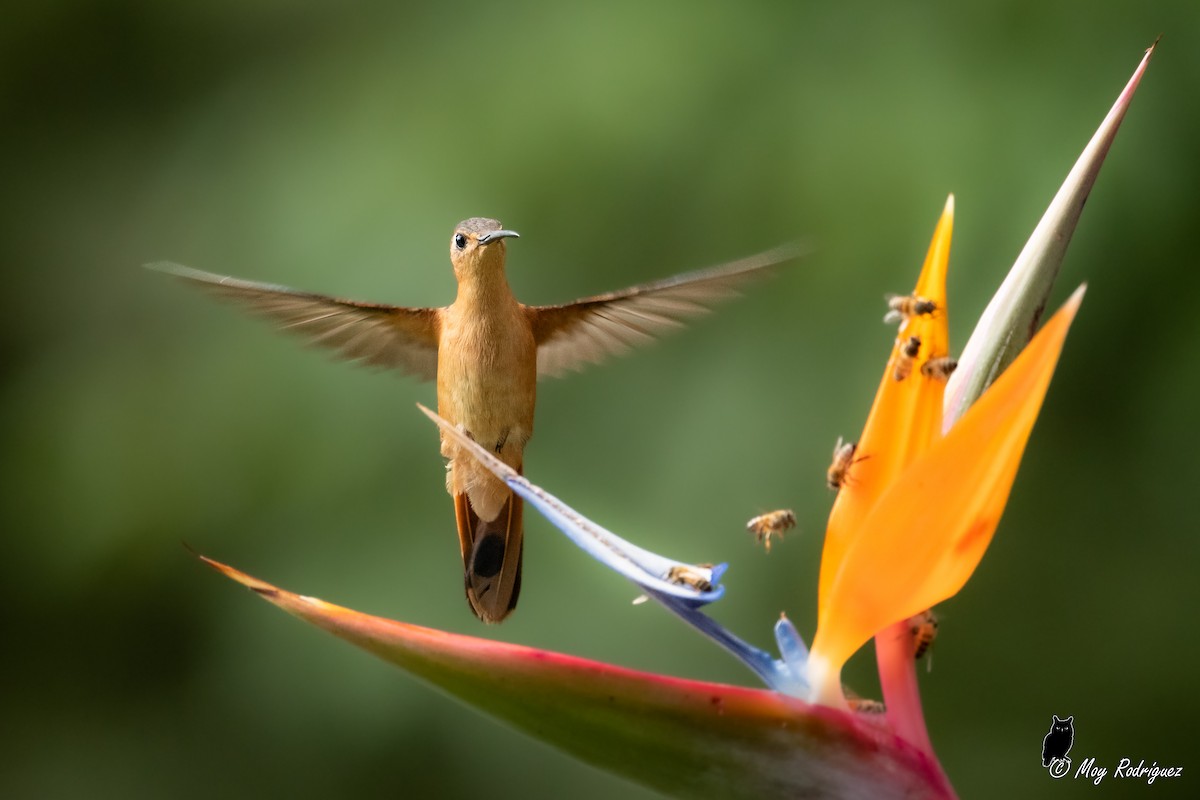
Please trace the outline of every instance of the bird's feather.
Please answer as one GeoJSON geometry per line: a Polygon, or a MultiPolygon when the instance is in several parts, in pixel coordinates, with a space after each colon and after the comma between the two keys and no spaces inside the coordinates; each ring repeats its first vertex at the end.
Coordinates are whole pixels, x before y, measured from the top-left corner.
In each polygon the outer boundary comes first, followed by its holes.
{"type": "Polygon", "coordinates": [[[515,608],[520,594],[523,559],[523,502],[520,497],[510,494],[498,516],[492,521],[481,521],[471,506],[467,493],[454,495],[456,520],[464,566],[464,588],[469,605],[479,619],[488,624],[501,623],[515,608]]]}
{"type": "Polygon", "coordinates": [[[791,244],[719,266],[687,273],[618,291],[580,299],[568,304],[549,306],[527,306],[526,310],[538,345],[537,362],[538,377],[557,376],[626,352],[634,346],[651,340],[663,333],[683,326],[685,320],[707,313],[719,301],[737,295],[741,287],[756,278],[766,276],[771,268],[800,256],[801,248],[791,244]]]}
{"type": "Polygon", "coordinates": [[[339,357],[372,366],[400,369],[421,379],[431,380],[436,377],[440,308],[410,308],[345,300],[271,284],[252,282],[214,274],[168,262],[159,262],[146,267],[173,275],[257,314],[277,322],[281,330],[303,337],[311,345],[329,348],[339,357]]]}

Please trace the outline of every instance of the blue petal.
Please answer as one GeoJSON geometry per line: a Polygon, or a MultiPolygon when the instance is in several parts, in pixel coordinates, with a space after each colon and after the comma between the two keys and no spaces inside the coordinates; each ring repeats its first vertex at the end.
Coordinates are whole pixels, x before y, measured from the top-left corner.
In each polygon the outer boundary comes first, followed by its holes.
{"type": "Polygon", "coordinates": [[[783,658],[783,662],[791,674],[793,682],[798,686],[798,696],[807,696],[809,692],[809,686],[806,678],[808,657],[808,648],[792,623],[781,612],[780,619],[776,622],[774,630],[778,647],[783,658]]]}
{"type": "Polygon", "coordinates": [[[723,595],[724,589],[717,584],[727,565],[698,565],[667,558],[638,547],[584,517],[557,498],[533,484],[475,442],[461,430],[418,403],[419,408],[442,428],[443,432],[505,482],[516,493],[532,505],[587,553],[648,591],[675,598],[695,607],[715,601],[723,595]],[[697,577],[712,588],[706,590],[677,579],[671,580],[672,575],[697,577]]]}
{"type": "Polygon", "coordinates": [[[669,598],[692,608],[698,608],[720,598],[725,591],[719,582],[728,565],[698,565],[667,558],[636,546],[583,516],[557,498],[515,473],[504,479],[511,489],[539,511],[578,546],[594,558],[632,581],[656,599],[669,598]],[[680,582],[681,578],[690,575],[699,578],[712,588],[705,590],[695,585],[680,582]]]}
{"type": "Polygon", "coordinates": [[[638,547],[585,517],[550,493],[533,484],[479,445],[462,431],[418,403],[422,411],[440,426],[444,434],[477,459],[588,554],[634,583],[646,594],[739,659],[775,691],[799,697],[808,697],[808,684],[803,680],[804,669],[796,666],[807,659],[807,650],[794,627],[784,619],[789,633],[783,638],[777,623],[776,634],[786,661],[773,658],[770,654],[745,642],[701,611],[702,607],[720,598],[725,591],[720,581],[727,569],[727,564],[699,565],[670,559],[638,547]]]}

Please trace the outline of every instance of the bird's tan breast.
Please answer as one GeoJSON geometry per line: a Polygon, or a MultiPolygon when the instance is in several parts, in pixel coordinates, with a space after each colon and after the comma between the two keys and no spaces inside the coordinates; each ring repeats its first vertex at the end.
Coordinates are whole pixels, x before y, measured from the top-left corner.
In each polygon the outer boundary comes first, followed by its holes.
{"type": "Polygon", "coordinates": [[[514,302],[466,314],[453,306],[447,309],[443,320],[439,346],[437,382],[439,413],[453,423],[463,425],[476,440],[492,449],[505,436],[524,442],[532,432],[536,390],[536,346],[530,326],[521,307],[514,302]]]}

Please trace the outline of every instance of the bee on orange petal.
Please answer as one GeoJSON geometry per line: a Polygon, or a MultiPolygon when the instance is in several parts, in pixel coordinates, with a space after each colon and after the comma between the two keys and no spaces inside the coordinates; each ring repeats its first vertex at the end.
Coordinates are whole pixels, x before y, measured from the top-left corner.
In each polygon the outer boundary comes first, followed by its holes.
{"type": "Polygon", "coordinates": [[[850,470],[853,465],[869,457],[870,456],[855,456],[858,444],[851,442],[844,442],[840,436],[833,451],[833,460],[827,471],[826,481],[829,488],[836,490],[850,482],[850,470]]]}
{"type": "Polygon", "coordinates": [[[914,335],[903,341],[898,341],[899,349],[893,373],[894,380],[901,381],[905,379],[911,374],[915,360],[920,350],[921,344],[921,338],[914,335]]]}
{"type": "Polygon", "coordinates": [[[937,310],[936,302],[914,295],[903,295],[889,294],[885,296],[889,310],[882,320],[886,323],[903,322],[914,316],[931,315],[937,310]]]}

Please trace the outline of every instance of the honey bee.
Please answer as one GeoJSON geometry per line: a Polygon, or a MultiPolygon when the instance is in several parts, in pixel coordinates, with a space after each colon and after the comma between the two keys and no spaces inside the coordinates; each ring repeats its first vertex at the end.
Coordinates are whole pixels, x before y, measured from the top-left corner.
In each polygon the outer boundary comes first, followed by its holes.
{"type": "Polygon", "coordinates": [[[949,357],[928,359],[921,367],[921,374],[934,379],[943,381],[947,380],[957,367],[958,363],[956,359],[949,357]]]}
{"type": "Polygon", "coordinates": [[[898,340],[899,350],[893,373],[894,380],[901,381],[905,379],[911,374],[914,362],[919,352],[921,345],[920,337],[914,335],[903,341],[898,340]]]}
{"type": "Polygon", "coordinates": [[[710,579],[703,574],[699,569],[711,569],[713,564],[697,564],[696,567],[681,565],[671,567],[665,576],[665,580],[680,585],[689,586],[701,592],[709,592],[713,588],[710,579]]]}
{"type": "Polygon", "coordinates": [[[882,714],[886,710],[884,704],[880,701],[861,697],[848,686],[843,684],[843,694],[851,710],[858,713],[871,714],[882,714]]]}
{"type": "MultiPolygon", "coordinates": [[[[930,609],[912,617],[908,620],[912,637],[914,641],[914,659],[919,660],[928,653],[936,637],[938,631],[939,621],[935,613],[930,609]]],[[[931,657],[927,669],[931,670],[931,657]]]]}
{"type": "Polygon", "coordinates": [[[766,552],[770,552],[773,535],[781,538],[785,532],[797,525],[794,511],[785,509],[769,512],[755,517],[747,522],[747,530],[755,534],[756,541],[764,545],[766,552]]]}
{"type": "MultiPolygon", "coordinates": [[[[711,570],[714,565],[709,563],[702,563],[694,566],[678,565],[671,567],[662,578],[667,581],[679,585],[689,586],[701,592],[707,592],[712,590],[711,580],[704,575],[700,570],[704,569],[711,570]]],[[[645,594],[641,594],[633,599],[632,605],[643,605],[650,598],[645,594]]]]}
{"type": "Polygon", "coordinates": [[[869,457],[867,456],[855,457],[857,444],[852,442],[844,442],[840,436],[833,451],[833,460],[827,471],[827,485],[832,489],[837,490],[850,481],[849,473],[852,465],[869,457]]]}
{"type": "Polygon", "coordinates": [[[865,698],[847,697],[847,702],[851,710],[857,713],[876,715],[885,713],[886,709],[884,705],[881,701],[865,698]]]}
{"type": "Polygon", "coordinates": [[[886,323],[903,322],[913,316],[932,315],[937,309],[936,302],[914,295],[903,295],[889,294],[885,296],[889,310],[882,320],[886,323]]]}

